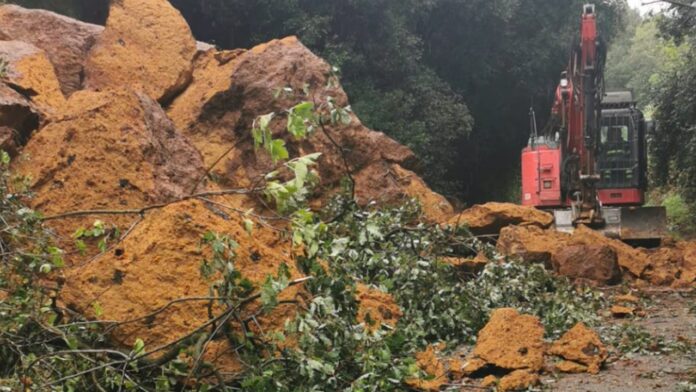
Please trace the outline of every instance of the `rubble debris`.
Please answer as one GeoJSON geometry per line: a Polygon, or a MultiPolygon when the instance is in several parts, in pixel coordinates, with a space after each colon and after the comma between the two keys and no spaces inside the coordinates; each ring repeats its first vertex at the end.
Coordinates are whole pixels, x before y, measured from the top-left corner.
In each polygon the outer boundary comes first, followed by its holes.
{"type": "MultiPolygon", "coordinates": [[[[204,172],[200,155],[185,138],[179,135],[158,104],[143,94],[122,90],[110,90],[102,92],[81,91],[72,95],[59,115],[32,138],[12,165],[13,174],[26,180],[29,187],[35,194],[28,202],[31,207],[40,211],[46,216],[81,210],[108,209],[120,210],[138,208],[169,201],[187,195],[204,172]]],[[[115,226],[124,231],[138,218],[137,214],[75,217],[50,223],[64,242],[60,244],[66,251],[73,248],[73,239],[69,237],[80,227],[90,227],[95,220],[100,219],[108,226],[115,226]]]]}
{"type": "Polygon", "coordinates": [[[530,207],[522,206],[510,203],[502,203],[493,202],[480,205],[476,205],[451,218],[448,223],[452,225],[466,225],[475,235],[494,235],[499,233],[503,228],[511,225],[524,226],[536,226],[542,228],[549,228],[553,223],[553,215],[543,211],[530,207]]]}
{"type": "Polygon", "coordinates": [[[84,61],[90,49],[103,29],[103,27],[86,23],[48,11],[36,9],[26,9],[16,5],[7,4],[0,6],[0,36],[5,36],[7,40],[14,40],[21,41],[31,44],[44,51],[54,67],[63,95],[68,96],[82,87],[82,80],[84,61]]]}
{"type": "Polygon", "coordinates": [[[65,103],[65,99],[61,91],[60,86],[53,67],[42,50],[28,43],[17,41],[0,41],[0,57],[6,64],[6,69],[1,82],[14,90],[31,102],[45,115],[53,115],[65,103]]]}
{"type": "MultiPolygon", "coordinates": [[[[291,245],[276,231],[259,224],[251,234],[246,231],[242,216],[234,211],[226,215],[211,205],[199,200],[190,200],[172,204],[147,214],[115,251],[102,254],[88,264],[69,270],[60,298],[67,306],[84,314],[91,319],[122,321],[135,319],[146,316],[177,299],[210,296],[210,286],[217,276],[207,279],[201,275],[201,261],[211,257],[211,248],[201,245],[202,237],[209,232],[227,236],[238,244],[235,250],[234,267],[257,287],[264,282],[268,275],[276,276],[282,263],[288,267],[292,280],[300,277],[291,256],[291,245]],[[100,315],[95,312],[95,303],[101,310],[100,315]]],[[[131,347],[137,337],[142,339],[148,349],[172,342],[187,335],[209,320],[207,301],[201,302],[192,301],[175,304],[157,315],[139,321],[120,325],[113,330],[112,338],[125,347],[131,347]]],[[[282,303],[267,314],[262,312],[255,317],[259,325],[250,321],[248,328],[255,333],[282,330],[285,321],[295,316],[296,304],[282,303]]],[[[228,346],[227,338],[205,357],[215,358],[215,353],[226,353],[219,364],[238,363],[234,350],[228,346]]],[[[294,285],[281,292],[278,301],[304,301],[302,285],[294,285]]],[[[240,319],[257,314],[261,305],[259,300],[240,310],[240,319]]],[[[213,309],[215,316],[226,310],[216,305],[213,309]]],[[[240,324],[232,322],[233,329],[239,333],[240,324]]]]}
{"type": "Polygon", "coordinates": [[[181,14],[166,0],[122,0],[111,2],[109,13],[105,28],[90,51],[85,66],[85,87],[98,90],[108,88],[128,86],[137,91],[142,91],[160,102],[167,102],[184,89],[192,79],[192,63],[197,50],[195,40],[188,25],[181,14]]]}
{"type": "Polygon", "coordinates": [[[384,325],[394,328],[403,314],[401,310],[391,295],[380,290],[361,284],[357,285],[356,299],[359,305],[357,317],[358,322],[365,325],[366,329],[373,332],[378,330],[384,325]]]}
{"type": "MultiPolygon", "coordinates": [[[[586,275],[583,279],[592,279],[598,282],[616,282],[613,278],[615,271],[608,259],[599,257],[602,253],[594,254],[604,247],[611,248],[616,254],[618,264],[625,276],[631,279],[642,279],[654,285],[690,288],[696,287],[696,245],[688,242],[681,242],[654,250],[632,247],[624,242],[606,237],[601,233],[583,226],[576,228],[573,234],[562,233],[551,229],[546,230],[532,226],[508,226],[501,230],[496,249],[501,253],[522,261],[543,263],[550,268],[556,263],[556,272],[561,268],[561,263],[570,261],[570,265],[575,265],[583,269],[583,262],[590,264],[601,262],[593,271],[583,270],[573,271],[571,276],[586,275]],[[582,247],[588,251],[587,257],[582,257],[582,247]],[[603,273],[594,276],[599,270],[603,273]],[[594,248],[596,252],[589,253],[594,248]]],[[[605,256],[610,257],[605,249],[605,256]]]]}
{"type": "MultiPolygon", "coordinates": [[[[342,88],[332,79],[330,66],[306,48],[294,36],[266,43],[245,51],[207,51],[196,58],[192,84],[169,105],[168,113],[177,126],[201,152],[207,167],[213,167],[212,174],[222,185],[234,187],[247,187],[276,167],[268,155],[255,150],[251,134],[254,121],[258,116],[273,112],[280,113],[301,102],[309,101],[321,104],[331,97],[337,106],[348,106],[348,99],[342,88]]],[[[340,188],[341,181],[349,171],[355,183],[355,197],[364,205],[373,201],[384,203],[401,201],[405,196],[417,196],[422,202],[426,215],[434,215],[433,220],[440,219],[451,212],[451,207],[445,199],[431,191],[420,179],[408,170],[415,166],[416,159],[412,151],[382,133],[372,131],[363,126],[357,117],[351,115],[350,124],[343,126],[324,125],[305,140],[299,142],[285,130],[286,124],[280,116],[270,124],[275,137],[283,138],[289,151],[294,156],[322,152],[317,169],[321,182],[316,194],[324,199],[340,188]]]]}
{"type": "Polygon", "coordinates": [[[525,390],[540,383],[539,375],[527,369],[514,370],[509,374],[502,377],[499,382],[497,390],[498,392],[519,391],[525,390]]]}
{"type": "Polygon", "coordinates": [[[521,315],[517,310],[510,308],[503,308],[492,311],[489,323],[479,332],[477,342],[470,359],[483,359],[487,365],[509,370],[526,369],[533,371],[539,371],[544,366],[544,328],[538,318],[530,315],[521,315]]]}
{"type": "Polygon", "coordinates": [[[553,270],[558,274],[573,279],[587,280],[604,285],[612,285],[620,282],[622,274],[618,262],[617,254],[613,248],[606,245],[581,244],[579,245],[571,245],[564,247],[553,254],[552,259],[553,270]]]}
{"type": "Polygon", "coordinates": [[[587,366],[587,372],[593,374],[597,374],[600,368],[608,356],[608,351],[600,339],[597,333],[588,328],[584,323],[578,323],[553,344],[547,353],[559,356],[567,360],[576,362],[581,364],[587,366]]]}

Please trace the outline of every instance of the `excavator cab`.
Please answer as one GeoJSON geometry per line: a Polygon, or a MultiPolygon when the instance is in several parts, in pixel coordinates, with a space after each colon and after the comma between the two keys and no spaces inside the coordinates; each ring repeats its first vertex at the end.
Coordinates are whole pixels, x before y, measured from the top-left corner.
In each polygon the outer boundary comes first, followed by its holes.
{"type": "Polygon", "coordinates": [[[601,178],[598,184],[598,194],[607,223],[604,231],[608,234],[626,241],[638,243],[657,242],[666,235],[667,219],[664,207],[643,207],[648,184],[647,174],[648,170],[647,137],[648,124],[645,120],[643,114],[637,107],[631,91],[615,91],[606,93],[602,101],[601,122],[597,163],[601,178]]]}

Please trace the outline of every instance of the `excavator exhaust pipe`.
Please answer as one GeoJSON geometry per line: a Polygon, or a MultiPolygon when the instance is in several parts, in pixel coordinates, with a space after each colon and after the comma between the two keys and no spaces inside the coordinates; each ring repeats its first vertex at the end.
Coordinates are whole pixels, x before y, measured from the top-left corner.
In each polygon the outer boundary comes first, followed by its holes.
{"type": "MultiPolygon", "coordinates": [[[[659,244],[667,234],[667,216],[665,207],[602,207],[602,216],[605,221],[604,226],[596,229],[609,237],[619,239],[630,244],[659,244]]],[[[570,208],[560,210],[554,210],[555,226],[557,231],[572,233],[575,229],[573,212],[570,208]]]]}

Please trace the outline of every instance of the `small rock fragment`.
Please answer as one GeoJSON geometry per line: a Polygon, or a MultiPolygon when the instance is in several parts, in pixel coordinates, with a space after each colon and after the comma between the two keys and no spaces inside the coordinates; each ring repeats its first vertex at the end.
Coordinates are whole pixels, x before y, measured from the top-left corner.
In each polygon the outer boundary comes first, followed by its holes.
{"type": "Polygon", "coordinates": [[[622,318],[633,315],[635,311],[634,307],[623,306],[619,305],[613,305],[610,310],[612,315],[613,316],[617,318],[622,318]]]}
{"type": "Polygon", "coordinates": [[[429,392],[439,391],[443,385],[447,383],[448,379],[445,364],[437,357],[437,353],[440,349],[440,347],[436,345],[430,345],[426,350],[416,354],[416,361],[421,370],[428,374],[429,378],[425,379],[416,378],[407,380],[406,383],[410,386],[419,390],[429,392]]]}
{"type": "Polygon", "coordinates": [[[550,354],[559,356],[567,360],[574,361],[587,366],[587,372],[593,374],[597,374],[601,366],[608,356],[608,351],[600,339],[597,333],[586,327],[584,323],[578,323],[553,344],[549,351],[550,354]]]}
{"type": "Polygon", "coordinates": [[[588,370],[587,366],[580,364],[576,362],[565,360],[567,361],[562,361],[556,364],[555,365],[555,370],[565,373],[584,373],[588,370]]]}
{"type": "Polygon", "coordinates": [[[631,294],[625,294],[623,295],[619,295],[614,297],[614,302],[617,303],[623,303],[621,302],[636,304],[640,302],[639,298],[631,294]]]}
{"type": "Polygon", "coordinates": [[[481,360],[490,365],[505,369],[528,369],[536,372],[543,367],[544,361],[544,328],[538,318],[530,315],[520,315],[517,310],[510,308],[494,309],[487,325],[479,332],[477,343],[473,351],[471,360],[480,360],[475,364],[479,365],[481,360]]]}

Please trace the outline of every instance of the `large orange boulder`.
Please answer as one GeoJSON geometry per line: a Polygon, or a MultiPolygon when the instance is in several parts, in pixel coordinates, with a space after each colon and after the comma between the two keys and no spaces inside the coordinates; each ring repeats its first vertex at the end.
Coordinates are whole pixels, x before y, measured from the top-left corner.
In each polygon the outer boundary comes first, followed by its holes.
{"type": "Polygon", "coordinates": [[[103,27],[82,22],[45,10],[27,9],[14,5],[0,5],[0,38],[7,40],[15,40],[29,43],[44,51],[53,65],[63,93],[67,96],[81,88],[84,69],[83,65],[88,52],[96,40],[103,27]]]}
{"type": "Polygon", "coordinates": [[[43,113],[47,116],[53,115],[65,102],[59,83],[52,65],[42,50],[28,43],[17,41],[0,41],[0,57],[4,62],[4,69],[2,81],[30,101],[43,113]]]}
{"type": "Polygon", "coordinates": [[[85,83],[87,88],[99,90],[110,87],[128,86],[135,90],[142,91],[160,102],[165,102],[184,89],[191,79],[193,59],[197,51],[195,40],[188,25],[181,14],[166,0],[122,0],[111,2],[109,13],[105,28],[90,51],[85,68],[85,83]]]}
{"type": "Polygon", "coordinates": [[[371,201],[386,202],[409,196],[417,196],[427,205],[425,210],[444,215],[452,208],[445,199],[435,194],[407,169],[414,166],[416,159],[412,151],[383,134],[366,128],[355,115],[351,115],[348,124],[319,126],[307,140],[298,141],[287,132],[285,119],[282,115],[286,110],[303,101],[325,104],[330,97],[337,106],[348,106],[348,98],[331,73],[331,67],[305,47],[294,36],[257,46],[249,50],[219,51],[210,50],[197,57],[192,84],[169,105],[168,113],[177,126],[201,152],[214,178],[225,185],[247,187],[257,182],[277,167],[266,153],[255,151],[251,132],[255,118],[272,112],[280,113],[270,125],[275,138],[283,138],[292,157],[317,152],[323,153],[316,168],[321,178],[321,194],[326,195],[337,189],[347,172],[351,173],[356,185],[356,196],[363,205],[371,201]]]}
{"type": "MultiPolygon", "coordinates": [[[[222,276],[218,273],[208,276],[201,273],[203,260],[212,261],[211,247],[202,242],[206,233],[215,233],[233,240],[238,246],[229,249],[230,262],[241,275],[250,282],[250,295],[257,292],[268,276],[276,277],[282,264],[287,266],[291,279],[299,279],[300,275],[291,257],[291,245],[279,232],[266,228],[258,222],[253,232],[247,232],[241,213],[199,200],[191,200],[172,204],[149,213],[113,251],[101,255],[88,264],[69,270],[59,298],[69,307],[90,318],[120,322],[138,320],[119,325],[111,330],[111,337],[124,348],[132,347],[136,339],[143,339],[147,351],[176,341],[199,329],[211,319],[230,310],[219,301],[205,299],[216,295],[212,287],[222,276]]],[[[250,301],[219,321],[216,325],[225,325],[243,342],[245,328],[261,337],[276,330],[282,330],[286,321],[294,316],[297,305],[291,302],[305,300],[301,285],[292,285],[281,292],[277,299],[282,303],[270,312],[262,311],[260,299],[250,301]]],[[[220,328],[210,343],[204,346],[204,360],[213,362],[222,370],[230,372],[241,370],[245,364],[220,328]]]]}
{"type": "Polygon", "coordinates": [[[610,238],[598,231],[593,230],[585,226],[579,226],[574,230],[572,238],[572,243],[577,244],[591,244],[606,245],[612,248],[617,254],[619,265],[625,270],[635,277],[640,277],[651,262],[646,251],[640,248],[635,248],[619,240],[610,238]]]}
{"type": "Polygon", "coordinates": [[[566,276],[572,279],[585,280],[605,285],[619,283],[621,279],[621,271],[616,252],[613,248],[606,245],[586,244],[570,245],[562,248],[553,255],[552,262],[554,271],[560,275],[566,276]]]}
{"type": "Polygon", "coordinates": [[[538,318],[530,315],[522,315],[517,310],[510,308],[501,308],[493,311],[489,320],[485,327],[479,332],[476,345],[469,360],[481,363],[480,368],[490,366],[510,370],[523,369],[533,371],[538,371],[543,367],[545,346],[543,339],[544,335],[544,328],[538,318]]]}
{"type": "Polygon", "coordinates": [[[552,214],[533,208],[510,203],[502,203],[493,202],[480,205],[476,205],[451,218],[448,224],[457,225],[466,225],[474,234],[483,235],[489,235],[498,234],[505,227],[510,225],[529,226],[536,226],[542,228],[549,228],[553,223],[554,219],[552,214]]]}
{"type": "MultiPolygon", "coordinates": [[[[189,193],[204,172],[200,154],[176,130],[157,103],[145,95],[125,90],[111,90],[103,92],[80,91],[72,95],[60,113],[31,139],[17,159],[13,161],[13,173],[22,178],[35,195],[28,203],[47,216],[79,210],[107,209],[118,210],[138,208],[175,199],[189,193]]],[[[105,224],[125,230],[138,215],[102,215],[70,218],[52,222],[60,237],[71,244],[70,235],[79,227],[89,227],[97,219],[103,220],[105,224]]]]}

